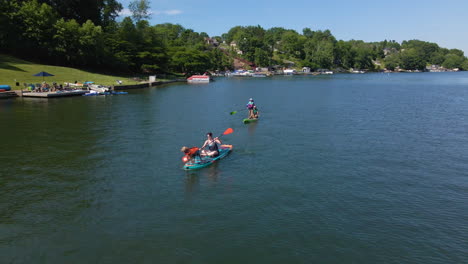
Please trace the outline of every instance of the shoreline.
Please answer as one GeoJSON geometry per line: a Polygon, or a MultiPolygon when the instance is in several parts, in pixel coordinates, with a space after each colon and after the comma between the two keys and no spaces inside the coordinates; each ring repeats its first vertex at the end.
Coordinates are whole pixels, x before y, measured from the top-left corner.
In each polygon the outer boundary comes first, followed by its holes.
{"type": "MultiPolygon", "coordinates": [[[[72,90],[77,92],[39,92],[41,93],[36,92],[32,93],[29,91],[24,91],[24,89],[12,89],[11,91],[0,93],[0,99],[5,99],[19,97],[47,98],[54,98],[74,96],[78,96],[82,95],[84,91],[88,91],[81,88],[75,90],[72,90]]],[[[131,85],[122,85],[116,86],[112,85],[111,90],[117,91],[128,90],[149,88],[161,85],[179,82],[186,82],[186,79],[176,79],[174,80],[169,80],[150,82],[131,85]]]]}

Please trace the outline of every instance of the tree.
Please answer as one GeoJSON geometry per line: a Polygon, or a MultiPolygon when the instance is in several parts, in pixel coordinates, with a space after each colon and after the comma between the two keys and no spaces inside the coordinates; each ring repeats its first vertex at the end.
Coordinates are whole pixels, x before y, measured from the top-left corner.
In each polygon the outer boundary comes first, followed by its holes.
{"type": "Polygon", "coordinates": [[[446,55],[445,58],[444,63],[443,61],[442,66],[448,69],[461,68],[463,68],[463,64],[466,59],[466,58],[463,57],[453,53],[450,53],[446,55]]]}
{"type": "Polygon", "coordinates": [[[173,55],[171,63],[173,70],[180,72],[184,72],[186,75],[190,75],[194,73],[202,73],[210,68],[209,64],[210,60],[207,54],[198,50],[194,49],[188,49],[182,48],[173,55]]]}
{"type": "Polygon", "coordinates": [[[118,12],[122,11],[122,5],[116,0],[39,0],[40,3],[45,3],[49,5],[60,14],[60,16],[66,20],[75,19],[79,24],[83,24],[88,20],[90,20],[96,25],[108,26],[118,16],[118,12]]]}
{"type": "Polygon", "coordinates": [[[17,1],[7,0],[0,0],[0,51],[4,52],[12,50],[15,50],[14,43],[19,41],[19,34],[20,30],[18,25],[19,24],[15,22],[18,21],[18,11],[21,5],[17,1]]]}
{"type": "Polygon", "coordinates": [[[150,14],[149,10],[150,8],[149,1],[147,0],[134,0],[129,4],[129,8],[132,13],[132,17],[136,23],[137,22],[140,21],[144,19],[148,19],[150,18],[150,14]]]}
{"type": "Polygon", "coordinates": [[[34,58],[40,58],[47,59],[50,54],[51,48],[53,45],[51,42],[51,36],[54,36],[55,32],[55,28],[54,26],[58,18],[58,15],[53,8],[45,3],[41,4],[38,1],[35,0],[29,1],[23,3],[18,11],[18,18],[20,22],[19,28],[22,33],[19,37],[22,52],[27,52],[25,53],[34,58]]]}
{"type": "Polygon", "coordinates": [[[269,66],[270,60],[270,54],[267,50],[260,48],[256,48],[255,51],[255,59],[254,61],[255,65],[262,66],[269,66]]]}
{"type": "Polygon", "coordinates": [[[401,66],[403,69],[410,70],[422,70],[424,69],[426,64],[420,56],[417,50],[413,48],[409,48],[411,49],[404,50],[400,55],[401,61],[401,66]]]}
{"type": "Polygon", "coordinates": [[[214,49],[209,52],[211,71],[212,70],[221,70],[232,69],[233,63],[232,59],[219,49],[214,49]]]}
{"type": "Polygon", "coordinates": [[[352,68],[354,64],[355,51],[353,49],[352,51],[352,46],[351,42],[341,40],[336,43],[335,50],[335,60],[334,64],[339,67],[342,67],[346,69],[352,68]]]}
{"type": "Polygon", "coordinates": [[[282,34],[280,45],[279,44],[280,51],[291,57],[298,59],[303,59],[304,57],[304,44],[306,40],[306,38],[294,31],[287,31],[282,34]]]}
{"type": "Polygon", "coordinates": [[[396,67],[400,65],[400,58],[398,54],[392,54],[387,56],[386,56],[384,60],[385,64],[385,67],[389,70],[395,70],[396,67]]]}
{"type": "Polygon", "coordinates": [[[87,20],[78,30],[79,34],[80,54],[81,55],[80,62],[84,65],[100,65],[104,64],[106,57],[104,53],[104,36],[103,31],[101,26],[96,26],[91,20],[87,20]]]}
{"type": "Polygon", "coordinates": [[[78,61],[81,57],[80,46],[80,26],[77,21],[73,19],[66,21],[62,18],[55,24],[56,33],[53,37],[55,45],[54,53],[57,58],[61,58],[61,64],[68,65],[79,65],[78,61]]]}
{"type": "Polygon", "coordinates": [[[332,42],[325,40],[319,40],[312,38],[313,39],[308,39],[304,45],[304,50],[305,54],[304,65],[308,65],[310,67],[314,69],[325,68],[331,68],[333,64],[334,60],[334,47],[332,42]]]}
{"type": "Polygon", "coordinates": [[[441,65],[444,62],[445,58],[445,54],[443,52],[439,51],[434,53],[433,53],[429,62],[431,64],[437,65],[441,65]]]}

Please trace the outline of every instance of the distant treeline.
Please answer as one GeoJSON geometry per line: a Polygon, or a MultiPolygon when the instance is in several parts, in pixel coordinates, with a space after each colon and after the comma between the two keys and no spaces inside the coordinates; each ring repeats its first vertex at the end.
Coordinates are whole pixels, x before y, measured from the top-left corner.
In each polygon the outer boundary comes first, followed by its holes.
{"type": "Polygon", "coordinates": [[[305,66],[315,69],[336,69],[341,68],[346,70],[351,68],[358,69],[376,70],[386,68],[393,71],[396,67],[408,70],[422,70],[428,65],[438,65],[448,68],[468,69],[468,61],[461,50],[441,48],[437,44],[418,40],[404,41],[400,44],[394,41],[386,41],[368,43],[360,40],[345,41],[336,39],[329,30],[319,31],[313,31],[309,28],[305,28],[301,35],[295,31],[277,27],[266,30],[259,26],[250,26],[244,27],[238,26],[231,29],[219,39],[231,43],[235,42],[235,46],[241,53],[244,58],[255,62],[256,65],[264,65],[281,64],[285,61],[292,61],[298,66],[305,66]]]}
{"type": "Polygon", "coordinates": [[[234,57],[249,61],[258,66],[264,67],[276,65],[285,66],[293,64],[298,67],[305,66],[315,69],[361,69],[374,70],[385,67],[392,70],[398,67],[409,70],[423,70],[427,65],[435,64],[450,68],[468,69],[468,61],[461,50],[440,48],[437,44],[416,40],[404,41],[400,44],[394,41],[387,41],[368,43],[357,40],[346,41],[336,40],[329,30],[313,31],[306,27],[301,34],[293,30],[277,27],[266,30],[259,26],[234,27],[225,34],[211,38],[204,32],[198,33],[176,24],[160,24],[151,26],[148,21],[149,0],[134,0],[129,7],[133,15],[122,20],[116,19],[123,6],[116,0],[0,0],[0,52],[35,61],[50,64],[138,73],[153,73],[174,72],[190,74],[208,71],[233,69],[234,57]]]}

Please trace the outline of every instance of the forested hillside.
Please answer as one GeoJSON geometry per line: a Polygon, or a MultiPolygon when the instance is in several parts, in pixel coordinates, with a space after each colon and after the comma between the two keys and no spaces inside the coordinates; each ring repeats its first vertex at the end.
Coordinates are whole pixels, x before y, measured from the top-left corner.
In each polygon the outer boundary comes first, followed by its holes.
{"type": "Polygon", "coordinates": [[[275,65],[283,66],[292,65],[299,67],[305,66],[315,69],[359,69],[376,70],[385,68],[392,69],[399,68],[411,70],[422,70],[428,65],[435,64],[450,68],[468,69],[468,61],[461,50],[441,48],[437,44],[418,40],[411,40],[400,43],[386,40],[372,43],[356,40],[345,41],[336,39],[329,30],[313,30],[306,28],[300,33],[293,30],[279,27],[264,29],[260,26],[236,26],[221,36],[210,37],[204,32],[199,33],[177,24],[149,25],[149,0],[134,0],[129,7],[134,16],[122,18],[118,14],[124,7],[116,0],[0,0],[0,53],[8,54],[42,63],[76,67],[84,67],[99,70],[105,69],[117,72],[148,73],[178,72],[188,74],[208,71],[232,69],[234,58],[246,60],[252,65],[264,67],[275,65]]]}

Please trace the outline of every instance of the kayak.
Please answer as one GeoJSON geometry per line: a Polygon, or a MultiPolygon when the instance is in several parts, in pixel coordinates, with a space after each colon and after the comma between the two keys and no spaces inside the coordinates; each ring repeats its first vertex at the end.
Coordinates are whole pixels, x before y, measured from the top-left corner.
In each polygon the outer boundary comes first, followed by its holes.
{"type": "Polygon", "coordinates": [[[108,95],[119,95],[128,94],[128,92],[117,92],[114,91],[110,92],[90,92],[82,95],[85,96],[91,96],[108,95]]]}
{"type": "Polygon", "coordinates": [[[193,170],[203,168],[208,166],[212,164],[218,160],[228,155],[234,146],[230,145],[222,145],[218,147],[219,153],[219,155],[215,157],[202,157],[201,160],[194,161],[194,162],[190,161],[184,164],[183,169],[186,170],[193,170]]]}
{"type": "Polygon", "coordinates": [[[112,91],[111,94],[114,95],[119,95],[128,94],[128,92],[120,92],[112,91]]]}
{"type": "Polygon", "coordinates": [[[243,119],[243,123],[245,124],[257,121],[258,119],[259,118],[250,119],[246,118],[248,119],[243,119]]]}

